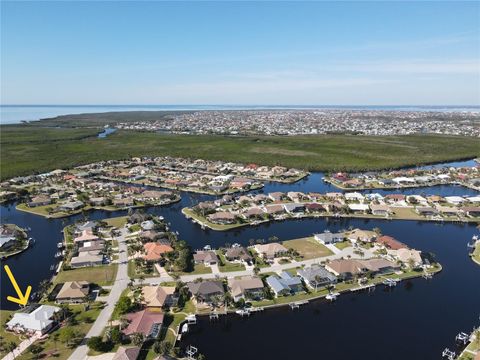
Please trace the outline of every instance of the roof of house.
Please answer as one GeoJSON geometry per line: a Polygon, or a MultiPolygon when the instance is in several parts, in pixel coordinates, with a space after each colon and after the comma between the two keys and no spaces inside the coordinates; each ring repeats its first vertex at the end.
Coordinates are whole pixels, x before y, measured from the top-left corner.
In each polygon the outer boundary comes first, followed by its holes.
{"type": "Polygon", "coordinates": [[[275,254],[284,252],[288,251],[287,248],[280,244],[275,242],[271,243],[265,244],[259,244],[255,245],[255,248],[257,252],[261,254],[265,254],[268,256],[274,256],[275,254]]]}
{"type": "Polygon", "coordinates": [[[218,260],[218,258],[215,252],[211,250],[203,251],[205,250],[198,250],[193,256],[194,260],[198,262],[206,262],[208,263],[213,262],[217,262],[218,260]]]}
{"type": "Polygon", "coordinates": [[[348,232],[347,238],[353,240],[370,241],[376,238],[377,234],[373,231],[357,229],[352,230],[349,234],[348,232]]]}
{"type": "Polygon", "coordinates": [[[89,283],[86,281],[73,281],[64,283],[62,287],[58,293],[55,299],[72,298],[83,298],[89,294],[89,283]]]}
{"type": "Polygon", "coordinates": [[[297,286],[302,284],[300,277],[291,275],[287,272],[283,271],[280,276],[274,275],[267,277],[266,281],[269,286],[274,290],[274,292],[278,293],[284,290],[290,290],[292,286],[297,286]]]}
{"type": "Polygon", "coordinates": [[[336,280],[336,278],[333,274],[328,271],[323,267],[318,265],[312,265],[312,266],[302,269],[297,272],[300,277],[309,282],[316,282],[316,278],[319,277],[322,279],[326,279],[331,282],[336,280]]]}
{"type": "Polygon", "coordinates": [[[200,282],[194,282],[186,283],[189,289],[194,296],[207,296],[213,294],[219,293],[224,294],[224,289],[222,281],[213,281],[207,280],[200,282]]]}
{"type": "Polygon", "coordinates": [[[142,257],[146,260],[153,261],[161,260],[162,254],[167,253],[173,251],[173,249],[171,246],[155,242],[149,242],[144,244],[144,248],[146,252],[146,254],[142,257]]]}
{"type": "Polygon", "coordinates": [[[54,314],[61,309],[58,307],[47,305],[42,305],[28,313],[18,312],[14,314],[11,320],[7,324],[7,326],[12,327],[22,327],[28,330],[40,331],[48,327],[52,322],[52,320],[50,320],[54,314]]]}
{"type": "Polygon", "coordinates": [[[116,352],[112,360],[135,360],[137,359],[140,352],[140,348],[138,347],[128,347],[120,346],[116,352]]]}
{"type": "Polygon", "coordinates": [[[80,263],[95,262],[99,262],[103,261],[103,255],[99,252],[101,251],[85,251],[83,252],[79,252],[79,255],[71,259],[70,264],[73,265],[80,263]]]}
{"type": "Polygon", "coordinates": [[[169,295],[175,294],[175,287],[153,286],[145,286],[142,288],[142,292],[146,306],[151,307],[162,307],[165,303],[165,301],[169,295]]]}
{"type": "Polygon", "coordinates": [[[231,278],[228,280],[228,284],[231,289],[232,295],[235,297],[243,294],[247,290],[251,290],[262,289],[264,286],[262,281],[259,277],[253,276],[245,276],[238,279],[231,278]]]}
{"type": "Polygon", "coordinates": [[[157,311],[152,311],[145,309],[134,313],[130,313],[125,316],[128,321],[129,321],[129,325],[122,331],[125,335],[130,335],[139,332],[147,336],[151,334],[153,324],[163,324],[164,314],[157,311]]]}
{"type": "Polygon", "coordinates": [[[392,237],[387,235],[382,235],[376,239],[377,243],[378,243],[382,244],[388,248],[393,250],[397,250],[401,248],[409,248],[404,244],[392,237]]]}
{"type": "Polygon", "coordinates": [[[81,235],[76,237],[75,236],[74,242],[90,241],[97,240],[99,239],[97,235],[94,235],[91,229],[91,228],[89,229],[85,229],[81,231],[81,235]]]}

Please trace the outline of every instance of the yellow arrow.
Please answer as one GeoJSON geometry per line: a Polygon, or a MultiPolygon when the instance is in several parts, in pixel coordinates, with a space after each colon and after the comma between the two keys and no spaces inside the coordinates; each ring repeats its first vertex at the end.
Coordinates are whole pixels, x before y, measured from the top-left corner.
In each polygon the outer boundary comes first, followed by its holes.
{"type": "Polygon", "coordinates": [[[25,294],[23,294],[18,285],[8,265],[5,265],[4,268],[17,294],[18,298],[16,298],[11,296],[7,296],[7,300],[22,305],[26,305],[28,301],[32,288],[31,286],[28,286],[26,290],[25,294]]]}

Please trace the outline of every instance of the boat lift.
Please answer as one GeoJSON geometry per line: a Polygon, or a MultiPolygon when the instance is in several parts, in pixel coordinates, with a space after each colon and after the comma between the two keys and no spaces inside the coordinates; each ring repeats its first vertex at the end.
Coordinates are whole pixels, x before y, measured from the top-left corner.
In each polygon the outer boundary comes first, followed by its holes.
{"type": "Polygon", "coordinates": [[[460,332],[460,333],[456,335],[455,340],[464,344],[464,345],[468,342],[470,337],[467,333],[463,332],[460,332]]]}
{"type": "Polygon", "coordinates": [[[195,314],[191,314],[189,315],[185,318],[187,322],[187,324],[196,324],[197,322],[197,320],[195,314]]]}
{"type": "Polygon", "coordinates": [[[395,279],[387,278],[383,281],[384,286],[385,284],[386,286],[392,288],[390,287],[395,287],[397,285],[397,281],[395,279]]]}
{"type": "Polygon", "coordinates": [[[193,346],[189,345],[189,346],[186,351],[187,357],[187,359],[192,360],[194,359],[195,354],[199,353],[198,352],[198,348],[197,348],[193,346]]]}
{"type": "Polygon", "coordinates": [[[445,358],[445,357],[449,360],[454,360],[456,357],[456,353],[452,351],[447,348],[445,348],[442,353],[442,357],[445,358]]]}

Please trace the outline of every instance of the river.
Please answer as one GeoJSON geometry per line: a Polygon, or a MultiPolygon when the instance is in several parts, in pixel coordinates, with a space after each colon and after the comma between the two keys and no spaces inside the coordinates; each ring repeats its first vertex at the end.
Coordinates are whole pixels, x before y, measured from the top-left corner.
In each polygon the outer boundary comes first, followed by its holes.
{"type": "MultiPolygon", "coordinates": [[[[385,234],[391,235],[414,248],[433,253],[444,267],[443,271],[430,280],[419,279],[402,283],[392,291],[384,292],[379,286],[373,294],[343,294],[335,304],[327,304],[322,301],[313,302],[294,312],[289,307],[266,311],[244,320],[231,316],[213,324],[201,319],[195,331],[186,337],[182,345],[195,344],[210,360],[227,359],[349,359],[355,357],[370,359],[438,359],[445,345],[452,348],[455,335],[461,331],[469,330],[478,323],[480,312],[480,267],[469,260],[467,243],[478,230],[471,224],[442,224],[412,221],[398,221],[358,219],[305,219],[270,223],[223,232],[204,230],[184,217],[179,210],[185,207],[213,197],[182,192],[182,201],[168,206],[147,208],[148,212],[164,216],[174,230],[196,250],[208,244],[218,247],[228,243],[248,244],[249,239],[266,239],[275,235],[281,240],[302,237],[328,229],[333,231],[351,227],[371,228],[378,227],[385,234]]],[[[36,240],[35,245],[23,253],[1,262],[9,265],[21,285],[32,284],[34,292],[39,282],[51,276],[50,266],[58,262],[53,256],[57,251],[56,245],[62,238],[61,228],[83,217],[79,215],[63,219],[49,219],[16,210],[14,202],[1,205],[1,223],[11,223],[31,228],[29,235],[36,240]]],[[[284,191],[325,192],[339,190],[322,181],[323,173],[313,173],[309,177],[294,184],[267,183],[260,192],[284,191]]],[[[476,195],[476,191],[458,186],[436,186],[432,187],[403,190],[380,190],[382,194],[395,192],[449,195],[476,195]]],[[[14,294],[14,290],[1,270],[1,309],[15,309],[14,305],[6,301],[6,294],[14,294]]],[[[93,211],[87,216],[92,220],[124,215],[126,211],[111,212],[93,211]]],[[[455,166],[471,164],[461,162],[455,166]]]]}

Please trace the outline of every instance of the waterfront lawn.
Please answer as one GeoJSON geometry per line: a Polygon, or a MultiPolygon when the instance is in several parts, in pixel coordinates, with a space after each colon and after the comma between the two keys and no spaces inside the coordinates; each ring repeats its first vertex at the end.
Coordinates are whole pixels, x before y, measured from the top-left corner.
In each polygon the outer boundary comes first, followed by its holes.
{"type": "MultiPolygon", "coordinates": [[[[17,336],[5,330],[5,325],[10,319],[11,315],[13,315],[14,311],[2,310],[0,310],[0,334],[2,345],[5,344],[5,345],[11,342],[15,343],[17,345],[21,342],[20,338],[17,336]]],[[[4,351],[3,346],[1,347],[0,348],[0,357],[6,356],[7,352],[8,351],[4,351]]]]}
{"type": "MultiPolygon", "coordinates": [[[[69,306],[73,313],[73,321],[74,325],[68,325],[68,327],[73,329],[79,335],[78,338],[82,339],[89,330],[98,316],[103,306],[101,303],[93,303],[88,311],[84,311],[83,306],[69,306]]],[[[43,349],[41,354],[37,358],[47,357],[46,353],[53,354],[54,358],[58,360],[67,360],[75,349],[75,346],[69,348],[66,343],[54,339],[57,334],[62,331],[61,329],[53,332],[44,340],[36,342],[35,344],[40,345],[43,349]]],[[[16,358],[20,360],[28,360],[32,359],[32,354],[27,350],[20,356],[16,358]]]]}
{"type": "Polygon", "coordinates": [[[54,284],[67,282],[68,281],[80,281],[82,280],[102,286],[107,286],[113,284],[117,273],[118,264],[111,264],[107,265],[79,268],[78,269],[64,270],[60,271],[58,275],[55,277],[54,284]]]}
{"type": "Polygon", "coordinates": [[[128,218],[127,216],[119,216],[121,217],[116,217],[105,219],[102,220],[107,224],[107,225],[112,227],[119,228],[123,227],[126,223],[128,218]]]}
{"type": "Polygon", "coordinates": [[[413,208],[401,207],[395,207],[394,209],[393,207],[394,214],[391,218],[400,218],[406,220],[425,220],[425,217],[421,216],[415,212],[413,208]]]}
{"type": "Polygon", "coordinates": [[[220,272],[226,272],[243,271],[245,270],[245,266],[241,263],[236,263],[227,261],[224,255],[221,250],[219,250],[216,252],[220,260],[219,268],[220,272]]]}
{"type": "Polygon", "coordinates": [[[343,250],[344,249],[352,246],[351,242],[347,240],[344,241],[335,243],[335,245],[333,245],[339,249],[339,250],[343,250]]]}
{"type": "Polygon", "coordinates": [[[238,223],[222,225],[223,224],[216,224],[209,221],[205,218],[201,216],[198,215],[190,209],[189,208],[185,208],[181,210],[183,214],[189,216],[189,217],[194,219],[200,223],[214,230],[220,231],[224,231],[232,229],[243,226],[248,225],[248,223],[238,223]]]}
{"type": "Polygon", "coordinates": [[[306,260],[314,258],[318,258],[328,256],[334,253],[325,246],[314,239],[314,237],[307,237],[305,238],[296,239],[292,240],[284,241],[283,244],[286,248],[296,250],[300,254],[301,260],[306,260]]]}
{"type": "Polygon", "coordinates": [[[476,244],[475,248],[472,254],[472,260],[479,265],[480,265],[480,242],[479,240],[476,244]]]}

